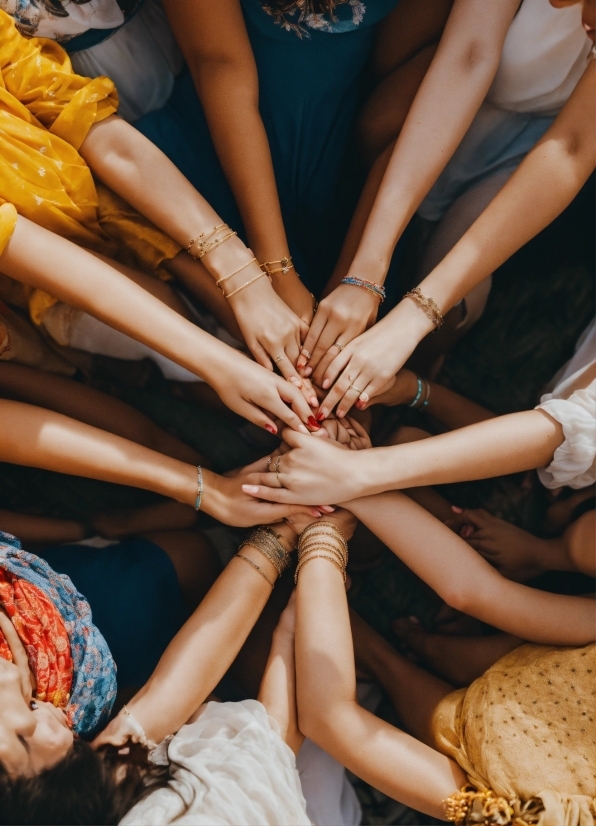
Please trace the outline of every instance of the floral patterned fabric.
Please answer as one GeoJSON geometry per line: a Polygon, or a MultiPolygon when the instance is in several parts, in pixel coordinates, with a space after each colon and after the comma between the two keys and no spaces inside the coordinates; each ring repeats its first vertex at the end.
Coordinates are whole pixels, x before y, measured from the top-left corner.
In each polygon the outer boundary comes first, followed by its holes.
{"type": "MultiPolygon", "coordinates": [[[[69,701],[73,675],[73,663],[70,650],[70,643],[64,623],[58,610],[48,597],[38,587],[0,568],[0,603],[11,620],[27,652],[30,666],[35,676],[36,684],[36,698],[51,703],[58,708],[65,709],[69,701]]],[[[0,657],[12,662],[12,653],[4,635],[0,632],[0,657]]]]}
{"type": "Polygon", "coordinates": [[[69,639],[73,672],[71,693],[65,709],[73,729],[82,736],[90,735],[107,723],[116,695],[116,665],[105,640],[92,621],[91,610],[88,602],[76,589],[68,576],[58,574],[42,559],[23,550],[15,537],[0,531],[0,570],[34,586],[56,607],[60,614],[69,639]]]}

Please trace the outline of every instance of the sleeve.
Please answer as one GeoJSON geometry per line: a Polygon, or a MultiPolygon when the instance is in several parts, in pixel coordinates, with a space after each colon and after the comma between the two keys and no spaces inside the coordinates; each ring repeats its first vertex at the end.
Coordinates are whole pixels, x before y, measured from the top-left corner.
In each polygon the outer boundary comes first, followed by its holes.
{"type": "Polygon", "coordinates": [[[18,32],[11,17],[0,11],[0,55],[2,62],[1,71],[6,90],[25,106],[34,117],[54,134],[70,143],[75,149],[79,149],[92,125],[116,113],[118,106],[118,96],[112,81],[104,77],[90,79],[77,75],[73,70],[67,54],[57,42],[40,38],[27,39],[18,32]]]}
{"type": "Polygon", "coordinates": [[[0,206],[0,257],[11,238],[15,228],[18,216],[16,208],[11,203],[5,203],[0,206]]]}
{"type": "Polygon", "coordinates": [[[559,399],[546,396],[537,408],[543,410],[562,425],[565,440],[554,453],[553,460],[549,466],[538,470],[538,474],[542,484],[551,489],[564,486],[580,489],[596,482],[596,381],[592,381],[586,388],[577,390],[567,399],[559,399]]]}

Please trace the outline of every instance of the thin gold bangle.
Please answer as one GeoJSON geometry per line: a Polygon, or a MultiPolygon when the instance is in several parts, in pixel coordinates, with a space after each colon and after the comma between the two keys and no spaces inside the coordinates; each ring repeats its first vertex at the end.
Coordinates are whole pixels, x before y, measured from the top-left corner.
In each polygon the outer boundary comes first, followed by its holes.
{"type": "Polygon", "coordinates": [[[431,298],[424,295],[418,286],[404,295],[403,298],[409,298],[426,314],[429,319],[435,326],[436,330],[440,329],[444,322],[444,318],[436,302],[431,298]]]}
{"type": "Polygon", "coordinates": [[[247,557],[239,553],[235,553],[235,557],[243,560],[253,567],[268,583],[273,590],[274,587],[274,583],[264,572],[259,566],[247,557]]]}
{"type": "Polygon", "coordinates": [[[229,279],[238,274],[249,266],[258,260],[254,256],[252,259],[231,273],[221,278],[215,282],[218,287],[225,281],[229,279]]]}
{"type": "Polygon", "coordinates": [[[261,278],[268,275],[266,272],[261,272],[261,273],[248,281],[228,294],[224,294],[226,299],[230,299],[233,296],[239,292],[252,284],[261,278]]]}
{"type": "Polygon", "coordinates": [[[333,565],[337,567],[341,574],[343,575],[344,583],[346,582],[346,573],[345,571],[334,558],[324,555],[320,554],[311,556],[299,563],[296,569],[294,581],[297,585],[299,570],[311,561],[318,558],[323,559],[330,561],[333,565]]]}

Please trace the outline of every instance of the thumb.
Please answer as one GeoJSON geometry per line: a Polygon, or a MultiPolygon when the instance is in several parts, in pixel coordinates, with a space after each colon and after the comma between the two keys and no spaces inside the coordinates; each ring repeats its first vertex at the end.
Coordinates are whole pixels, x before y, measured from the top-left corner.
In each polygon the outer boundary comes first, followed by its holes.
{"type": "Polygon", "coordinates": [[[284,441],[292,448],[297,448],[305,446],[307,440],[311,438],[311,436],[302,434],[290,428],[285,428],[281,434],[284,441]]]}

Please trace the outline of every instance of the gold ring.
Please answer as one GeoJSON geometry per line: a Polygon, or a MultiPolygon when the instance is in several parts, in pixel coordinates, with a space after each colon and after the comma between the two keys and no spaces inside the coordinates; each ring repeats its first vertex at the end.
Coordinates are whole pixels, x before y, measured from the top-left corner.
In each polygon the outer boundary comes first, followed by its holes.
{"type": "Polygon", "coordinates": [[[346,345],[342,345],[337,340],[334,344],[338,349],[341,354],[342,351],[346,345]]]}
{"type": "Polygon", "coordinates": [[[277,474],[278,474],[279,470],[280,460],[281,462],[281,456],[277,456],[275,462],[273,466],[273,472],[277,474]]]}
{"type": "Polygon", "coordinates": [[[274,361],[276,362],[274,363],[279,363],[281,361],[287,358],[285,355],[284,355],[277,357],[274,361]]]}
{"type": "Polygon", "coordinates": [[[280,472],[276,471],[276,477],[280,488],[283,488],[283,484],[280,479],[279,473],[280,472]]]}
{"type": "Polygon", "coordinates": [[[358,392],[359,395],[363,393],[363,391],[358,389],[354,384],[350,384],[349,389],[352,389],[358,392]]]}
{"type": "Polygon", "coordinates": [[[301,353],[304,356],[308,359],[312,358],[311,357],[311,353],[307,350],[304,348],[302,348],[301,353]]]}
{"type": "Polygon", "coordinates": [[[267,472],[271,472],[271,468],[272,456],[269,456],[267,460],[266,466],[267,468],[267,472]]]}

